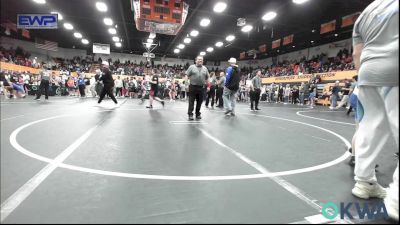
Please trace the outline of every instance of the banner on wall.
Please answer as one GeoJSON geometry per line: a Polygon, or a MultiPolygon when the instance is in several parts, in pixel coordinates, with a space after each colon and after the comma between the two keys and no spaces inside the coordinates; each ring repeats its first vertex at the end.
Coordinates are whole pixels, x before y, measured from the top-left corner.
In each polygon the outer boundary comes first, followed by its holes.
{"type": "Polygon", "coordinates": [[[342,22],[341,26],[342,28],[345,27],[350,26],[354,24],[361,13],[362,12],[356,12],[356,13],[342,17],[342,22]]]}
{"type": "Polygon", "coordinates": [[[285,37],[284,37],[283,41],[283,45],[287,45],[293,42],[293,39],[294,35],[293,34],[285,37]]]}
{"type": "Polygon", "coordinates": [[[334,31],[336,28],[336,20],[332,20],[332,21],[322,24],[321,23],[320,34],[322,34],[334,31]]]}
{"type": "Polygon", "coordinates": [[[281,39],[279,39],[272,42],[272,49],[274,49],[280,47],[280,45],[281,39]]]}
{"type": "Polygon", "coordinates": [[[308,74],[300,75],[284,76],[276,77],[262,78],[262,84],[271,84],[272,82],[279,83],[299,83],[309,81],[313,76],[319,75],[322,81],[332,81],[348,79],[352,79],[353,76],[357,74],[357,70],[354,70],[350,71],[344,71],[332,72],[324,73],[308,74]]]}
{"type": "Polygon", "coordinates": [[[265,43],[264,45],[259,46],[259,52],[261,53],[265,53],[267,51],[267,47],[265,43]]]}
{"type": "Polygon", "coordinates": [[[93,43],[93,53],[106,54],[110,55],[110,44],[103,44],[97,43],[93,43]]]}

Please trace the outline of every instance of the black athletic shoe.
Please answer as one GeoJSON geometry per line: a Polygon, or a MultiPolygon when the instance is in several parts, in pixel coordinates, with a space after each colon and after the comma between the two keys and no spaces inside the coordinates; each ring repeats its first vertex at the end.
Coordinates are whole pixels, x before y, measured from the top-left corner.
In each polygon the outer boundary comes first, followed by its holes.
{"type": "Polygon", "coordinates": [[[151,104],[150,106],[146,106],[146,108],[152,109],[153,107],[151,104]]]}
{"type": "Polygon", "coordinates": [[[351,154],[352,152],[352,147],[348,148],[348,150],[351,154]]]}
{"type": "Polygon", "coordinates": [[[163,101],[161,101],[162,106],[165,107],[165,102],[163,101]]]}
{"type": "Polygon", "coordinates": [[[227,110],[225,113],[225,115],[227,115],[232,112],[231,110],[227,110]]]}
{"type": "Polygon", "coordinates": [[[197,116],[196,117],[197,120],[201,120],[203,118],[199,115],[197,116]]]}
{"type": "Polygon", "coordinates": [[[258,110],[262,110],[258,108],[254,109],[258,111],[258,110]]]}
{"type": "Polygon", "coordinates": [[[193,115],[189,115],[189,116],[188,120],[191,121],[195,120],[194,119],[193,115]]]}
{"type": "Polygon", "coordinates": [[[233,116],[234,118],[235,114],[234,112],[233,112],[231,112],[231,116],[233,116]]]}

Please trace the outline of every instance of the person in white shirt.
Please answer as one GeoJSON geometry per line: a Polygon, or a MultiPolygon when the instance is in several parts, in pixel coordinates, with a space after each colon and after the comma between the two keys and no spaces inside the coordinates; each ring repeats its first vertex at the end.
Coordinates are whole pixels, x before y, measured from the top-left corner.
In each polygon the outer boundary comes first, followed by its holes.
{"type": "Polygon", "coordinates": [[[121,97],[122,95],[123,82],[122,81],[119,75],[115,81],[114,80],[116,91],[116,97],[121,97]]]}

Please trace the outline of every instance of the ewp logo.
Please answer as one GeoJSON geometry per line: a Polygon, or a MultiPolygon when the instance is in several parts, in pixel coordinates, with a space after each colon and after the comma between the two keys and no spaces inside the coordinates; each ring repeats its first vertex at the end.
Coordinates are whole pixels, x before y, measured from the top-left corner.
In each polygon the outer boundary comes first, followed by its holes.
{"type": "Polygon", "coordinates": [[[20,29],[58,29],[58,14],[18,14],[17,17],[17,28],[20,29]]]}
{"type": "Polygon", "coordinates": [[[351,203],[346,204],[342,202],[340,204],[340,212],[338,207],[335,203],[329,202],[324,204],[322,208],[322,214],[325,218],[333,220],[337,217],[339,213],[342,220],[347,216],[348,219],[354,219],[354,218],[350,211],[350,210],[354,204],[359,219],[363,219],[366,217],[371,220],[374,219],[389,219],[388,214],[384,203],[382,202],[375,205],[369,206],[365,202],[362,208],[358,202],[354,203],[350,202],[351,203]]]}

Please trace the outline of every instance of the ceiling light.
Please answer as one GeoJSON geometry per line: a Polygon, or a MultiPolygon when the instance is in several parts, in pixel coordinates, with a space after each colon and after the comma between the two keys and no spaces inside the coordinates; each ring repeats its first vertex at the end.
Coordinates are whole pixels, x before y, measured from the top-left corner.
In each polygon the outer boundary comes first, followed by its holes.
{"type": "Polygon", "coordinates": [[[314,41],[311,41],[311,43],[314,43],[314,41]]]}
{"type": "Polygon", "coordinates": [[[184,49],[185,45],[183,44],[179,44],[177,47],[180,49],[184,49]]]}
{"type": "Polygon", "coordinates": [[[199,55],[202,56],[206,55],[206,52],[203,51],[202,53],[201,51],[199,55]]]}
{"type": "Polygon", "coordinates": [[[110,34],[116,34],[116,29],[112,28],[109,28],[108,31],[110,34]]]}
{"type": "Polygon", "coordinates": [[[205,27],[207,27],[210,23],[211,22],[210,19],[206,18],[205,18],[201,20],[200,25],[200,26],[205,27]]]}
{"type": "Polygon", "coordinates": [[[88,44],[90,42],[86,39],[82,39],[82,43],[84,44],[88,44]]]}
{"type": "Polygon", "coordinates": [[[147,43],[144,45],[148,48],[149,48],[153,45],[151,43],[147,43]]]}
{"type": "Polygon", "coordinates": [[[316,30],[314,29],[312,30],[313,34],[316,30]]]}
{"type": "Polygon", "coordinates": [[[179,52],[180,54],[180,49],[174,49],[174,53],[178,54],[179,52]]]}
{"type": "Polygon", "coordinates": [[[223,45],[223,42],[217,42],[215,45],[215,46],[220,47],[224,46],[223,45]]]}
{"type": "Polygon", "coordinates": [[[154,40],[149,38],[148,40],[147,38],[147,43],[153,43],[154,41],[154,40]]]}
{"type": "Polygon", "coordinates": [[[252,30],[253,28],[253,26],[251,25],[247,25],[245,26],[241,29],[243,33],[244,32],[248,32],[252,30]]]}
{"type": "Polygon", "coordinates": [[[226,40],[230,42],[234,40],[235,38],[235,36],[233,35],[228,35],[226,38],[226,40]]]}
{"type": "Polygon", "coordinates": [[[184,43],[188,44],[191,43],[191,39],[189,38],[185,38],[184,41],[184,43]]]}
{"type": "Polygon", "coordinates": [[[294,48],[295,48],[295,46],[291,46],[294,48]]]}
{"type": "Polygon", "coordinates": [[[96,2],[96,7],[99,11],[104,12],[108,11],[106,10],[108,9],[106,4],[102,2],[96,2]]]}
{"type": "Polygon", "coordinates": [[[336,37],[339,35],[337,34],[333,35],[336,37]]]}
{"type": "Polygon", "coordinates": [[[156,33],[150,33],[149,37],[150,39],[154,39],[156,37],[156,33]]]}
{"type": "Polygon", "coordinates": [[[294,2],[292,3],[298,4],[302,4],[308,1],[309,0],[291,0],[294,2]]]}
{"type": "Polygon", "coordinates": [[[277,13],[271,11],[271,12],[266,13],[262,18],[263,20],[268,21],[272,20],[273,19],[277,16],[277,13]]]}
{"type": "Polygon", "coordinates": [[[220,13],[224,11],[226,9],[227,5],[226,3],[222,2],[217,2],[219,3],[215,4],[214,9],[213,8],[214,12],[220,13]]]}
{"type": "Polygon", "coordinates": [[[123,45],[119,42],[116,42],[115,45],[117,47],[121,47],[123,45]]]}
{"type": "Polygon", "coordinates": [[[76,32],[73,34],[75,38],[82,38],[82,34],[78,32],[76,32]]]}
{"type": "Polygon", "coordinates": [[[113,22],[111,18],[104,18],[103,22],[107,25],[109,26],[113,25],[113,22]]]}
{"type": "Polygon", "coordinates": [[[115,42],[119,42],[120,40],[120,38],[116,36],[112,37],[112,40],[115,42]]]}
{"type": "Polygon", "coordinates": [[[68,23],[64,23],[64,27],[68,30],[72,30],[73,28],[72,24],[68,23]]]}
{"type": "Polygon", "coordinates": [[[208,47],[206,51],[209,52],[213,52],[214,50],[214,48],[210,47],[208,47]]]}
{"type": "Polygon", "coordinates": [[[199,32],[197,30],[193,30],[192,32],[191,30],[190,36],[191,36],[195,37],[199,35],[199,32]]]}
{"type": "Polygon", "coordinates": [[[63,17],[60,13],[56,12],[51,12],[51,14],[58,14],[58,20],[63,20],[63,17]]]}
{"type": "Polygon", "coordinates": [[[35,3],[40,4],[44,4],[47,2],[44,0],[33,0],[35,3]]]}

